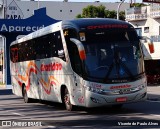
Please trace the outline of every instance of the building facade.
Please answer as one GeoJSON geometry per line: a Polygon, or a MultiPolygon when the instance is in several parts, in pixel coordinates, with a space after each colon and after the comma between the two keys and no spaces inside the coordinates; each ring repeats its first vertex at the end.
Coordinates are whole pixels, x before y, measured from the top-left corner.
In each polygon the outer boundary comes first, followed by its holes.
{"type": "Polygon", "coordinates": [[[154,48],[155,50],[153,54],[151,54],[151,59],[160,59],[160,4],[151,4],[150,6],[138,7],[127,9],[125,13],[126,13],[126,21],[132,24],[136,29],[139,36],[145,36],[151,38],[154,44],[154,48]]]}
{"type": "MultiPolygon", "coordinates": [[[[47,11],[47,15],[51,17],[52,18],[59,20],[65,20],[72,19],[76,18],[77,15],[82,13],[83,8],[87,7],[88,5],[92,5],[97,6],[101,5],[105,6],[107,10],[117,10],[118,4],[120,3],[102,2],[66,2],[40,1],[30,1],[12,0],[0,0],[0,18],[13,19],[24,19],[29,17],[33,15],[33,11],[40,8],[44,8],[45,7],[47,11]]],[[[120,11],[125,11],[125,9],[129,8],[130,4],[128,3],[123,3],[120,8],[120,11]]]]}
{"type": "Polygon", "coordinates": [[[150,44],[146,42],[143,42],[143,51],[145,56],[146,54],[145,63],[145,68],[147,76],[148,83],[151,84],[160,84],[160,4],[149,4],[151,5],[139,8],[131,8],[126,10],[126,21],[132,24],[136,29],[139,36],[144,36],[150,38],[153,44],[154,53],[151,53],[149,52],[150,44]]]}

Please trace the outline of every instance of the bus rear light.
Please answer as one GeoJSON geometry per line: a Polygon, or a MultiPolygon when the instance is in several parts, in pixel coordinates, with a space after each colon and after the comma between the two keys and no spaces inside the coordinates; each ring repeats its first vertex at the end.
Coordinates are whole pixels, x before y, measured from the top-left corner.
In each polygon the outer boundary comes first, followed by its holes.
{"type": "Polygon", "coordinates": [[[121,98],[116,98],[116,102],[126,102],[127,101],[127,97],[119,97],[121,98]]]}

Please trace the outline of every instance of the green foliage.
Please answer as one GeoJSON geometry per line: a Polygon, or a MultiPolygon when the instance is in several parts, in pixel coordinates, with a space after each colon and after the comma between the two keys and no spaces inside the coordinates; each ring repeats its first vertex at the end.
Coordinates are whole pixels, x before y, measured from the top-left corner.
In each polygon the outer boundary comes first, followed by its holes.
{"type": "Polygon", "coordinates": [[[75,17],[78,18],[83,18],[81,14],[79,14],[75,17]]]}
{"type": "Polygon", "coordinates": [[[146,4],[142,3],[134,3],[129,6],[131,7],[139,7],[148,6],[146,4]]]}
{"type": "Polygon", "coordinates": [[[119,19],[125,21],[125,11],[121,11],[119,14],[119,19]]]}
{"type": "Polygon", "coordinates": [[[91,5],[87,6],[87,7],[83,9],[82,16],[82,17],[87,18],[93,18],[98,16],[98,8],[92,5],[91,5]]]}
{"type": "Polygon", "coordinates": [[[116,11],[114,10],[111,11],[107,10],[105,12],[105,17],[108,18],[112,18],[116,19],[117,15],[116,11]]]}
{"type": "MultiPolygon", "coordinates": [[[[84,8],[83,7],[82,14],[79,14],[75,17],[78,18],[112,18],[116,19],[117,17],[117,12],[115,10],[111,10],[110,12],[110,10],[106,10],[106,7],[102,5],[98,6],[88,5],[90,6],[88,6],[84,8]]],[[[124,11],[122,13],[121,11],[119,15],[120,19],[121,20],[125,20],[125,15],[124,11]]]]}
{"type": "Polygon", "coordinates": [[[105,16],[105,6],[101,5],[97,7],[97,11],[99,19],[100,18],[104,18],[105,16]]]}

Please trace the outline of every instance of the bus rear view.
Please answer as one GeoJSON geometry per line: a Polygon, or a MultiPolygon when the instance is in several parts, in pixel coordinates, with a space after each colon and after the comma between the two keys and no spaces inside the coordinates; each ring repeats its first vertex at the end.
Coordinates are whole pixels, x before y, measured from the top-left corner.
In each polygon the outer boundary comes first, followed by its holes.
{"type": "Polygon", "coordinates": [[[87,19],[83,20],[79,20],[71,22],[71,26],[73,26],[77,29],[70,28],[64,29],[64,34],[67,30],[66,42],[72,44],[71,42],[83,47],[84,51],[82,57],[80,51],[79,53],[81,61],[78,61],[78,58],[72,59],[73,54],[72,50],[69,50],[74,48],[68,46],[68,48],[70,55],[71,62],[73,70],[81,77],[83,78],[83,86],[85,90],[84,94],[85,96],[85,107],[95,107],[108,105],[112,105],[116,107],[121,107],[125,103],[135,102],[145,100],[147,95],[146,93],[147,87],[144,65],[143,56],[141,48],[139,39],[133,27],[129,24],[125,22],[111,19],[87,19]],[[77,63],[78,68],[75,66],[77,63]]]}

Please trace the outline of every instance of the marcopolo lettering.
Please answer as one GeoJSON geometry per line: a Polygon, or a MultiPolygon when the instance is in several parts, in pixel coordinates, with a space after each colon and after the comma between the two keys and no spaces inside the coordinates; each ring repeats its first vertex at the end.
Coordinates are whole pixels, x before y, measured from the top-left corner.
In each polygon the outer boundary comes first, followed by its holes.
{"type": "Polygon", "coordinates": [[[110,89],[117,89],[130,88],[132,86],[127,84],[125,85],[113,86],[110,87],[110,89]]]}
{"type": "Polygon", "coordinates": [[[55,62],[57,63],[44,64],[41,64],[41,71],[50,71],[61,70],[62,69],[62,65],[63,64],[59,63],[55,62]]]}
{"type": "Polygon", "coordinates": [[[45,27],[44,25],[40,26],[31,26],[33,27],[29,26],[7,26],[4,24],[3,24],[0,29],[1,32],[21,32],[25,31],[29,32],[32,31],[30,32],[35,31],[36,31],[45,27]]]}
{"type": "Polygon", "coordinates": [[[88,26],[87,29],[103,29],[116,28],[128,28],[128,25],[123,24],[125,25],[121,24],[115,24],[111,25],[113,24],[110,24],[106,25],[98,25],[92,26],[88,26]]]}

